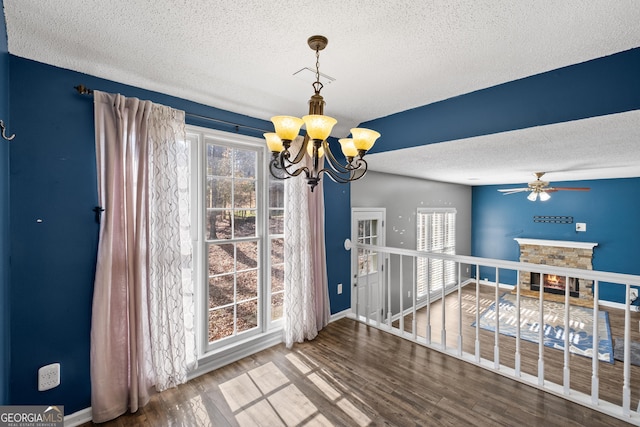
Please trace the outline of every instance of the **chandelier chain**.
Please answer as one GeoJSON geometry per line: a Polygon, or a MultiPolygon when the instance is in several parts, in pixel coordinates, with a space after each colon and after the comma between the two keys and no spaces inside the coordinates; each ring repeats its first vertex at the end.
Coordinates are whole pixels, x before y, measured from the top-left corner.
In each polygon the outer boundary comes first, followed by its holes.
{"type": "Polygon", "coordinates": [[[315,50],[316,54],[316,81],[311,85],[313,86],[316,93],[317,94],[319,94],[321,89],[323,88],[323,84],[320,82],[320,78],[319,65],[320,67],[319,58],[319,49],[317,46],[315,50]]]}
{"type": "Polygon", "coordinates": [[[319,49],[316,49],[316,81],[319,81],[320,79],[319,66],[319,49]]]}

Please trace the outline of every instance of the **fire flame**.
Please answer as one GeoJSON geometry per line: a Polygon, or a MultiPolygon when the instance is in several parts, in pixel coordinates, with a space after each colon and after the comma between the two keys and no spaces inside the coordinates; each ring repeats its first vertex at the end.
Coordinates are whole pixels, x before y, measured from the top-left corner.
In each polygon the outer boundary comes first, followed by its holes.
{"type": "Polygon", "coordinates": [[[560,283],[560,280],[557,275],[546,275],[546,279],[547,283],[554,285],[556,285],[560,283]]]}

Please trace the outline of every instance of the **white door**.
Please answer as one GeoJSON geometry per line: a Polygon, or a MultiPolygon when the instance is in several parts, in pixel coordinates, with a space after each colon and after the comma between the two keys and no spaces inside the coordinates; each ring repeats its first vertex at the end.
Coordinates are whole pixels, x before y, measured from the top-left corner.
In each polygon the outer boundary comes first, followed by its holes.
{"type": "MultiPolygon", "coordinates": [[[[384,289],[384,256],[373,250],[358,248],[353,248],[352,253],[352,311],[358,316],[367,316],[373,320],[380,321],[384,320],[386,312],[384,289]]],[[[354,243],[378,246],[384,246],[385,242],[384,235],[385,208],[371,208],[363,209],[353,208],[352,213],[352,239],[354,243]]]]}

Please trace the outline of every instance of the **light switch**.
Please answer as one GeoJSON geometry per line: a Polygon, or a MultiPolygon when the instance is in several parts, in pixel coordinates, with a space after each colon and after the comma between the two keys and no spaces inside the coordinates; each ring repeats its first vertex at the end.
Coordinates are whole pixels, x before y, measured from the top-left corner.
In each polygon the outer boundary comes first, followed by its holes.
{"type": "Polygon", "coordinates": [[[586,228],[587,229],[586,223],[576,223],[576,232],[586,232],[586,228]]]}

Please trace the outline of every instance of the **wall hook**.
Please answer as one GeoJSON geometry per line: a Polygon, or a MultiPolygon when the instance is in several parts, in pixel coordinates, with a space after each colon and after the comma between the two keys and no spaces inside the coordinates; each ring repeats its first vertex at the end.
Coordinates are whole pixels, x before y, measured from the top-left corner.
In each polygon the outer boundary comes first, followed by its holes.
{"type": "Polygon", "coordinates": [[[101,223],[101,219],[102,213],[105,209],[100,206],[95,206],[92,210],[95,214],[95,219],[96,223],[100,224],[101,223]]]}
{"type": "Polygon", "coordinates": [[[2,138],[9,141],[13,140],[15,138],[15,134],[11,135],[12,136],[7,137],[5,133],[5,125],[3,121],[4,120],[0,120],[0,124],[1,134],[2,138]]]}

